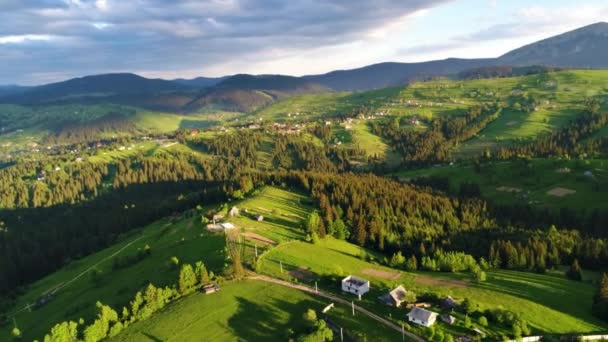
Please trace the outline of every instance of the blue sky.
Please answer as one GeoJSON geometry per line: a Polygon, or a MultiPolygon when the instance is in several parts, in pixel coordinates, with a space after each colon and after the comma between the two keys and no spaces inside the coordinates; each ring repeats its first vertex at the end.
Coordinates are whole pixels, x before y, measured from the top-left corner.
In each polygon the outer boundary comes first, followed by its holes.
{"type": "Polygon", "coordinates": [[[542,1],[504,0],[205,0],[0,0],[0,84],[40,84],[84,75],[114,72],[133,72],[149,77],[169,78],[224,75],[238,73],[278,73],[296,75],[323,73],[331,70],[352,68],[385,61],[411,62],[452,57],[473,58],[498,56],[514,48],[585,25],[608,20],[608,3],[604,0],[546,0],[542,1]]]}

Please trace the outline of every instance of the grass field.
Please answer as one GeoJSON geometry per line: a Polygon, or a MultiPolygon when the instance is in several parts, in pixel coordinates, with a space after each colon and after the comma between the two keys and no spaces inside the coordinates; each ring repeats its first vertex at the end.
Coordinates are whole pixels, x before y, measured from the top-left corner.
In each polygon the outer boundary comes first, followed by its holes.
{"type": "Polygon", "coordinates": [[[359,121],[352,126],[352,145],[356,146],[364,150],[368,157],[376,157],[387,162],[390,165],[396,165],[400,163],[401,158],[399,154],[380,137],[372,133],[368,124],[364,121],[359,121]]]}
{"type": "MultiPolygon", "coordinates": [[[[489,271],[487,282],[481,283],[470,281],[471,276],[464,274],[432,273],[405,273],[371,263],[361,259],[361,248],[346,242],[333,239],[326,239],[315,245],[304,242],[294,242],[282,245],[273,249],[266,254],[259,263],[262,272],[280,278],[294,280],[294,275],[307,274],[306,279],[298,279],[302,283],[318,281],[323,290],[339,293],[340,279],[345,276],[351,274],[370,280],[372,289],[363,299],[362,305],[396,318],[402,318],[406,311],[388,308],[377,302],[377,297],[399,284],[418,293],[431,291],[444,295],[450,295],[457,299],[469,298],[479,305],[479,309],[502,308],[518,313],[537,332],[567,333],[572,332],[591,332],[606,329],[606,325],[593,317],[590,312],[591,302],[595,287],[589,283],[578,283],[567,280],[562,276],[504,271],[489,271]],[[282,274],[279,261],[284,266],[282,274]]],[[[343,295],[347,298],[353,298],[353,295],[343,295]]]]}
{"type": "MultiPolygon", "coordinates": [[[[533,138],[540,134],[556,130],[568,124],[583,108],[583,100],[588,97],[597,96],[601,97],[608,93],[603,80],[608,76],[608,72],[602,71],[574,70],[510,78],[486,79],[461,81],[441,80],[414,83],[404,88],[396,99],[381,109],[395,115],[415,115],[421,118],[430,118],[440,116],[460,115],[472,105],[497,102],[505,108],[502,115],[480,132],[478,136],[461,145],[456,156],[480,155],[485,149],[491,149],[501,143],[533,138]],[[528,112],[514,110],[513,105],[521,95],[533,96],[538,102],[534,111],[528,112]]],[[[603,109],[608,108],[608,102],[604,100],[603,109]]]]}
{"type": "MultiPolygon", "coordinates": [[[[90,319],[96,310],[94,302],[99,301],[118,309],[130,300],[136,292],[150,282],[162,286],[176,282],[178,270],[168,268],[168,259],[174,255],[183,263],[193,263],[198,260],[203,260],[209,269],[217,272],[223,268],[225,259],[224,252],[225,238],[221,235],[213,235],[207,232],[196,218],[185,218],[173,223],[168,220],[162,220],[147,227],[139,233],[134,233],[112,247],[82,259],[74,261],[59,271],[31,285],[25,294],[19,298],[15,306],[15,310],[25,307],[28,303],[33,304],[43,294],[52,289],[60,288],[51,302],[37,309],[20,311],[15,317],[17,324],[21,330],[25,341],[43,337],[55,323],[66,320],[90,319]],[[116,257],[133,256],[147,245],[151,248],[151,254],[142,260],[128,267],[113,269],[113,259],[116,257]],[[101,273],[95,281],[91,276],[92,269],[101,273]]],[[[0,330],[0,341],[9,341],[9,327],[5,327],[0,330]]]]}
{"type": "Polygon", "coordinates": [[[304,238],[303,220],[305,219],[312,209],[309,199],[305,195],[275,187],[265,187],[257,191],[255,195],[241,202],[234,204],[241,210],[242,214],[238,217],[230,218],[230,220],[245,233],[252,232],[263,236],[275,242],[280,243],[304,238]],[[264,220],[259,222],[252,217],[255,214],[259,214],[264,216],[264,220]]]}
{"type": "Polygon", "coordinates": [[[256,112],[250,113],[250,118],[259,119],[274,122],[303,122],[316,120],[321,118],[341,116],[347,114],[352,114],[364,107],[369,108],[378,108],[398,94],[400,88],[386,88],[370,91],[349,93],[343,92],[316,94],[311,94],[291,97],[277,102],[256,112]]]}
{"type": "MultiPolygon", "coordinates": [[[[110,341],[193,341],[197,340],[214,341],[279,341],[288,339],[288,330],[301,331],[305,328],[302,316],[307,309],[314,309],[320,315],[322,310],[329,302],[294,289],[252,280],[223,284],[220,292],[210,295],[194,294],[169,306],[149,319],[134,325],[110,341]]],[[[399,333],[388,330],[363,316],[352,317],[348,307],[338,305],[327,314],[329,318],[344,329],[346,335],[364,331],[369,341],[393,341],[401,338],[399,333]]]]}
{"type": "Polygon", "coordinates": [[[474,182],[480,185],[482,196],[498,203],[524,203],[553,208],[567,207],[578,209],[607,208],[608,203],[604,201],[606,188],[608,181],[608,161],[602,159],[580,160],[534,159],[529,162],[521,161],[484,163],[477,173],[473,165],[467,163],[409,171],[404,171],[397,174],[400,178],[412,179],[423,176],[439,176],[448,178],[451,185],[451,191],[458,192],[461,183],[474,182]],[[573,190],[577,192],[560,197],[547,193],[555,188],[563,188],[573,190]],[[592,172],[591,178],[583,174],[587,171],[592,172]]]}
{"type": "Polygon", "coordinates": [[[226,120],[229,120],[240,115],[241,114],[220,112],[213,114],[182,115],[173,113],[155,112],[146,111],[142,110],[138,110],[133,120],[138,127],[153,132],[172,132],[180,129],[184,129],[192,128],[197,129],[202,128],[206,128],[217,125],[226,120]]]}

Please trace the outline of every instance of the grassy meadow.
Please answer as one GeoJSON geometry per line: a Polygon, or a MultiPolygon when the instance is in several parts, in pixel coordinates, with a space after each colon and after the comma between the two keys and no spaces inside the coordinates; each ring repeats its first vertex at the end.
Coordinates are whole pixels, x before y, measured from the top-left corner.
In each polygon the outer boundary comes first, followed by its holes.
{"type": "MultiPolygon", "coordinates": [[[[255,246],[264,253],[254,266],[260,273],[313,286],[316,282],[321,290],[333,293],[347,300],[359,301],[353,295],[341,293],[340,280],[349,273],[372,281],[371,289],[358,304],[398,324],[406,323],[407,308],[390,308],[378,302],[377,297],[400,284],[420,295],[429,291],[444,296],[451,295],[457,300],[470,299],[482,310],[499,308],[514,312],[526,320],[534,333],[579,333],[600,331],[608,327],[591,315],[590,308],[597,278],[586,273],[584,282],[574,282],[566,279],[561,271],[552,271],[545,275],[501,270],[489,271],[486,283],[473,281],[470,273],[406,272],[379,265],[386,263],[383,256],[344,241],[326,237],[315,244],[304,241],[303,221],[314,207],[307,196],[275,186],[265,186],[245,199],[228,203],[226,207],[237,206],[241,212],[239,216],[224,218],[238,227],[233,233],[240,234],[246,264],[251,265],[255,246]],[[253,218],[257,213],[265,216],[262,222],[253,218]]],[[[103,251],[73,262],[59,271],[35,283],[19,298],[14,311],[24,308],[49,291],[59,288],[54,299],[38,309],[20,310],[14,317],[26,340],[42,337],[55,323],[66,320],[91,319],[95,311],[95,302],[100,301],[118,309],[132,298],[135,292],[150,282],[162,286],[176,282],[178,270],[169,266],[168,260],[175,255],[182,263],[203,260],[211,271],[220,272],[226,266],[224,233],[208,233],[198,215],[191,217],[176,217],[164,219],[124,238],[117,244],[103,251]],[[150,254],[126,267],[113,268],[114,258],[139,254],[150,246],[150,254]]],[[[325,300],[291,289],[258,281],[225,282],[220,293],[209,295],[196,293],[171,304],[149,319],[135,324],[116,337],[113,341],[144,341],[148,340],[181,341],[199,337],[207,337],[212,340],[285,339],[289,328],[296,330],[302,327],[302,313],[310,307],[318,311],[328,304],[325,300]]],[[[338,305],[327,316],[349,334],[365,331],[369,340],[386,341],[400,338],[384,327],[361,316],[351,317],[349,308],[338,305]]],[[[463,326],[464,315],[456,311],[457,324],[451,327],[439,322],[437,327],[456,336],[472,332],[463,326]]],[[[491,326],[484,329],[491,334],[510,333],[510,329],[500,326],[491,326]]],[[[0,329],[0,340],[9,339],[9,326],[0,329]]],[[[424,328],[408,326],[414,333],[423,334],[424,328]]],[[[442,312],[438,307],[431,310],[442,312]]],[[[483,328],[474,322],[474,327],[483,328]]]]}
{"type": "Polygon", "coordinates": [[[312,204],[306,196],[301,194],[276,187],[269,186],[261,189],[253,196],[235,204],[242,213],[236,217],[226,219],[235,224],[245,236],[249,233],[258,234],[276,243],[280,243],[304,238],[303,222],[307,216],[312,210],[312,204]],[[253,217],[257,214],[264,216],[264,221],[258,221],[253,217]]]}
{"type": "MultiPolygon", "coordinates": [[[[193,263],[201,259],[211,271],[220,271],[224,266],[225,258],[224,254],[225,238],[222,234],[210,234],[203,228],[199,218],[183,218],[176,220],[164,219],[126,237],[122,241],[102,251],[72,262],[60,270],[32,284],[18,300],[12,312],[19,311],[15,316],[16,323],[21,330],[25,340],[41,339],[55,323],[66,320],[91,319],[96,312],[95,303],[99,301],[118,309],[132,299],[135,293],[150,282],[162,286],[175,283],[178,275],[178,269],[169,267],[169,259],[175,255],[182,263],[193,263]],[[133,256],[142,251],[146,246],[150,246],[150,254],[134,264],[116,269],[112,266],[115,258],[133,256]],[[38,309],[21,310],[29,304],[34,304],[39,297],[58,288],[53,300],[38,309]]],[[[11,324],[0,329],[0,340],[5,341],[9,340],[11,324]]]]}
{"type": "MultiPolygon", "coordinates": [[[[170,305],[149,319],[135,324],[111,341],[192,341],[196,340],[219,341],[269,341],[288,340],[289,330],[300,331],[306,328],[302,316],[307,309],[314,309],[321,319],[321,310],[330,303],[326,300],[294,289],[253,280],[222,284],[220,292],[208,295],[196,293],[170,305]]],[[[361,315],[353,317],[348,306],[336,305],[326,316],[343,329],[346,336],[360,332],[366,332],[368,340],[379,341],[393,341],[401,338],[399,333],[385,329],[375,322],[361,315]]],[[[340,336],[334,336],[338,341],[340,336]]]]}
{"type": "Polygon", "coordinates": [[[426,176],[437,176],[449,178],[451,191],[457,193],[461,183],[473,182],[479,184],[482,196],[498,203],[523,203],[552,208],[558,208],[565,207],[577,209],[589,209],[598,208],[605,209],[608,204],[604,201],[606,185],[608,181],[608,161],[604,159],[574,160],[555,159],[532,159],[531,161],[495,162],[482,164],[478,170],[472,165],[467,163],[400,172],[395,175],[403,179],[413,179],[426,176]],[[575,192],[560,196],[548,193],[555,188],[562,188],[575,192]],[[591,176],[585,176],[585,172],[591,172],[591,176]]]}
{"type": "MultiPolygon", "coordinates": [[[[313,285],[316,280],[321,289],[339,294],[347,299],[357,299],[351,294],[340,294],[340,279],[351,274],[371,280],[371,291],[363,297],[361,305],[399,321],[404,320],[407,310],[390,308],[378,303],[377,297],[400,284],[418,294],[430,291],[435,292],[443,296],[451,295],[457,300],[468,298],[478,305],[480,310],[498,308],[506,309],[521,315],[534,331],[550,333],[593,332],[608,328],[606,324],[593,317],[590,312],[591,302],[595,286],[589,282],[579,283],[568,280],[562,275],[544,275],[500,270],[488,272],[488,281],[480,283],[473,281],[469,274],[460,274],[420,272],[408,273],[378,265],[378,257],[373,254],[347,242],[329,238],[320,241],[317,245],[301,241],[291,242],[277,247],[266,253],[257,264],[261,272],[280,278],[313,285]],[[362,255],[366,255],[365,259],[376,258],[376,262],[363,260],[362,255]]],[[[439,324],[448,331],[453,328],[439,324]]]]}

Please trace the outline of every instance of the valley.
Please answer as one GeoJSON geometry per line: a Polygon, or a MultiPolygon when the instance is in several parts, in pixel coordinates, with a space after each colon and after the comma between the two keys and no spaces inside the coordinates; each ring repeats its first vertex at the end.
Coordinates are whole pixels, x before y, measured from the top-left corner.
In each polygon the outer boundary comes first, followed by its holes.
{"type": "Polygon", "coordinates": [[[0,87],[0,341],[88,342],[105,341],[459,341],[564,341],[595,338],[608,333],[608,66],[603,59],[608,26],[598,23],[515,49],[495,58],[448,59],[411,63],[390,62],[305,76],[232,74],[227,76],[163,79],[122,72],[85,76],[41,85],[0,87]]]}

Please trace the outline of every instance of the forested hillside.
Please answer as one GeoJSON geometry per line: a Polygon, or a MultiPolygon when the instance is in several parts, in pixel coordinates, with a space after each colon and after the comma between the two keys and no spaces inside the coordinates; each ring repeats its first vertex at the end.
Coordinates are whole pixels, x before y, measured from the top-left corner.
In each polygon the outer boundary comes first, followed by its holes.
{"type": "MultiPolygon", "coordinates": [[[[604,71],[555,71],[542,69],[522,76],[463,80],[437,79],[405,86],[364,92],[294,95],[283,97],[266,86],[267,78],[239,80],[240,86],[272,100],[253,110],[231,108],[240,112],[159,113],[117,103],[30,106],[8,105],[1,107],[3,152],[0,173],[0,269],[3,312],[10,313],[28,286],[74,262],[114,245],[158,220],[187,218],[201,227],[225,215],[234,202],[254,200],[246,214],[232,221],[260,231],[240,231],[256,243],[279,244],[291,239],[314,241],[336,239],[369,251],[361,259],[372,260],[409,272],[469,272],[481,283],[487,272],[519,271],[545,275],[559,272],[564,265],[571,265],[574,278],[578,268],[602,272],[608,262],[608,202],[603,200],[608,187],[607,90],[603,84],[604,71]],[[299,194],[297,203],[276,197],[255,201],[265,186],[276,186],[299,194]],[[291,207],[298,209],[288,215],[281,212],[291,207]]],[[[228,248],[223,276],[235,277],[234,254],[246,259],[245,268],[257,269],[251,244],[236,254],[228,248]]],[[[232,90],[232,78],[197,96],[232,90]]],[[[138,263],[136,256],[115,263],[129,267],[138,263]]],[[[280,79],[296,88],[310,86],[291,79],[280,79]]],[[[596,311],[601,311],[603,301],[597,298],[596,311]]]]}

